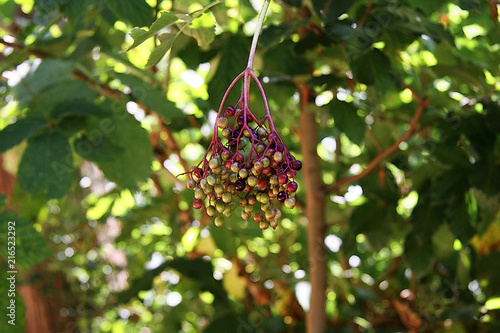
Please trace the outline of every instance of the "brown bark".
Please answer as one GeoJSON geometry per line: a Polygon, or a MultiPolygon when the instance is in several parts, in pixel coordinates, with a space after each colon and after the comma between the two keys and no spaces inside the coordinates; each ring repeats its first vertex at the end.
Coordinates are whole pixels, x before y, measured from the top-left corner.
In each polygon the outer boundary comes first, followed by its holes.
{"type": "Polygon", "coordinates": [[[308,91],[306,87],[301,87],[302,97],[302,110],[300,118],[301,129],[300,134],[300,139],[303,158],[303,173],[306,196],[306,207],[305,211],[308,222],[308,247],[309,269],[311,288],[310,308],[306,315],[306,325],[307,333],[325,333],[326,323],[325,303],[326,299],[327,275],[327,255],[324,241],[326,228],[325,213],[325,196],[322,187],[320,160],[316,149],[318,140],[317,135],[317,125],[314,113],[306,110],[308,98],[308,91]]]}

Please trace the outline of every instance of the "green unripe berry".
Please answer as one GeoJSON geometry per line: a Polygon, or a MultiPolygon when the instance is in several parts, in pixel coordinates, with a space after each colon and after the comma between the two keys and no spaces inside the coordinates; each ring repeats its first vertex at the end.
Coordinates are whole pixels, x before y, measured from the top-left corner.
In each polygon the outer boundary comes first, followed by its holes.
{"type": "Polygon", "coordinates": [[[199,183],[200,187],[204,189],[208,184],[206,179],[204,178],[202,179],[201,179],[199,183]]]}
{"type": "Polygon", "coordinates": [[[224,221],[222,217],[221,216],[217,216],[214,220],[214,222],[215,226],[220,227],[222,226],[224,221]]]}
{"type": "Polygon", "coordinates": [[[215,206],[218,213],[222,213],[226,207],[226,206],[223,202],[219,201],[218,201],[215,206]]]}
{"type": "Polygon", "coordinates": [[[219,128],[223,129],[227,127],[229,123],[229,122],[228,118],[224,117],[220,117],[217,121],[217,124],[219,128]]]}
{"type": "Polygon", "coordinates": [[[249,175],[251,176],[248,176],[247,181],[248,186],[253,187],[255,187],[257,183],[258,179],[258,178],[253,175],[249,175]]]}
{"type": "Polygon", "coordinates": [[[265,216],[266,220],[270,221],[274,219],[276,214],[276,211],[274,209],[270,209],[265,212],[265,216]]]}
{"type": "Polygon", "coordinates": [[[241,211],[241,215],[242,219],[247,220],[249,220],[251,216],[251,213],[249,213],[245,211],[241,211]]]}
{"type": "Polygon", "coordinates": [[[267,212],[267,211],[271,210],[271,203],[269,202],[265,204],[263,204],[261,205],[261,209],[263,212],[267,212]]]}
{"type": "Polygon", "coordinates": [[[230,207],[228,206],[224,209],[223,214],[223,215],[229,218],[232,216],[232,211],[230,207]]]}
{"type": "Polygon", "coordinates": [[[228,128],[227,127],[223,129],[222,132],[222,136],[225,138],[229,139],[231,137],[232,133],[232,131],[228,128]]]}
{"type": "Polygon", "coordinates": [[[279,224],[279,220],[275,218],[276,219],[271,220],[269,223],[269,224],[273,229],[277,229],[276,228],[279,224]]]}
{"type": "Polygon", "coordinates": [[[211,217],[213,217],[216,213],[217,212],[215,207],[211,205],[209,205],[206,210],[208,215],[211,217]]]}
{"type": "Polygon", "coordinates": [[[214,187],[214,190],[216,194],[220,195],[225,192],[224,186],[220,184],[216,184],[214,187]]]}
{"type": "Polygon", "coordinates": [[[221,157],[223,161],[225,161],[229,159],[232,155],[232,153],[226,150],[225,150],[221,153],[221,157]]]}
{"type": "Polygon", "coordinates": [[[230,173],[229,177],[229,181],[232,183],[235,183],[238,179],[238,173],[231,172],[233,173],[230,173]]]}
{"type": "Polygon", "coordinates": [[[221,161],[220,160],[218,157],[212,157],[209,162],[209,166],[211,169],[215,169],[219,166],[220,166],[221,161]]]}
{"type": "Polygon", "coordinates": [[[202,200],[206,198],[206,194],[204,193],[203,189],[199,188],[196,188],[195,191],[194,195],[196,199],[200,199],[202,200]]]}
{"type": "Polygon", "coordinates": [[[187,188],[190,189],[194,189],[196,186],[196,182],[193,180],[191,179],[187,181],[187,188]]]}
{"type": "Polygon", "coordinates": [[[244,211],[250,214],[251,213],[253,212],[254,206],[252,205],[246,204],[244,207],[244,211]]]}
{"type": "Polygon", "coordinates": [[[269,227],[269,223],[267,221],[263,221],[259,223],[259,228],[262,230],[264,230],[268,228],[269,227]]]}
{"type": "Polygon", "coordinates": [[[267,137],[267,131],[262,127],[258,127],[255,132],[258,136],[258,137],[262,138],[267,137]]]}
{"type": "Polygon", "coordinates": [[[269,184],[273,186],[279,185],[279,183],[278,176],[276,175],[272,175],[269,179],[269,184]]]}
{"type": "Polygon", "coordinates": [[[216,177],[213,175],[209,175],[208,177],[207,175],[206,182],[209,183],[207,184],[212,186],[216,184],[216,177]]]}
{"type": "Polygon", "coordinates": [[[268,194],[266,193],[262,193],[260,196],[260,202],[263,204],[265,204],[269,202],[270,200],[270,198],[268,194]]]}
{"type": "Polygon", "coordinates": [[[287,198],[284,202],[285,206],[289,209],[293,209],[295,207],[296,203],[296,199],[294,197],[290,198],[291,197],[287,198]]]}
{"type": "Polygon", "coordinates": [[[283,153],[279,151],[276,151],[273,156],[273,159],[277,162],[281,162],[283,159],[283,153]]]}
{"type": "Polygon", "coordinates": [[[251,132],[247,129],[244,129],[243,134],[245,137],[250,138],[252,136],[251,132]]]}
{"type": "Polygon", "coordinates": [[[238,144],[239,149],[243,149],[244,148],[249,144],[249,140],[245,137],[241,137],[239,141],[239,146],[238,144]]]}
{"type": "Polygon", "coordinates": [[[232,202],[233,198],[232,199],[232,194],[229,192],[224,192],[222,195],[222,199],[224,203],[228,203],[232,202]]]}
{"type": "Polygon", "coordinates": [[[233,162],[235,163],[231,164],[231,171],[235,172],[233,173],[238,173],[240,168],[239,163],[237,162],[233,162]]]}
{"type": "Polygon", "coordinates": [[[249,174],[247,169],[243,168],[239,170],[239,177],[243,179],[247,178],[249,174]]]}
{"type": "Polygon", "coordinates": [[[270,164],[270,159],[266,157],[265,157],[261,159],[262,164],[264,168],[269,166],[270,164]]]}

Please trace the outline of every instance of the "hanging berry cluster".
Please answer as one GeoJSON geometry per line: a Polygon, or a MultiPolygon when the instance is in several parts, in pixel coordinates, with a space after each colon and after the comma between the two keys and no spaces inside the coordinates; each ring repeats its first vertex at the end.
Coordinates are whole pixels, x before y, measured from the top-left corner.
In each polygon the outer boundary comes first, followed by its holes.
{"type": "MultiPolygon", "coordinates": [[[[300,170],[302,165],[289,151],[276,131],[269,109],[268,103],[262,86],[252,69],[252,65],[258,34],[256,30],[247,68],[233,80],[223,97],[217,115],[211,142],[202,160],[187,173],[190,177],[186,186],[194,191],[193,208],[200,209],[205,205],[207,214],[215,218],[214,223],[219,227],[223,225],[224,217],[231,217],[238,204],[242,207],[241,217],[246,220],[253,219],[261,229],[276,228],[282,216],[280,208],[282,204],[291,210],[296,204],[295,194],[297,190],[296,171],[300,170]],[[258,119],[249,108],[249,92],[252,79],[258,87],[263,100],[266,113],[262,119],[258,119]],[[243,87],[239,100],[233,105],[226,105],[227,97],[236,84],[243,78],[243,87]]],[[[264,8],[259,19],[258,31],[262,24],[264,8]]]]}

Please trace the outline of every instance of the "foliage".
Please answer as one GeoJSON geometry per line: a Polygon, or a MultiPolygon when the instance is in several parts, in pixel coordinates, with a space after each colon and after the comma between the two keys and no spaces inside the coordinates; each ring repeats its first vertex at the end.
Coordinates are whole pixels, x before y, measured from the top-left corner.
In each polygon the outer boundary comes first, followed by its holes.
{"type": "MultiPolygon", "coordinates": [[[[308,302],[308,276],[314,265],[308,259],[305,191],[300,173],[296,210],[283,209],[283,223],[275,230],[260,230],[257,225],[234,216],[217,229],[205,213],[191,209],[192,195],[180,174],[199,162],[210,143],[216,110],[228,85],[244,68],[260,1],[48,0],[0,0],[0,153],[0,177],[17,176],[14,187],[0,181],[1,269],[7,272],[6,222],[16,220],[16,261],[18,287],[64,277],[64,288],[59,295],[66,305],[44,320],[69,320],[81,332],[303,332],[308,302]]],[[[496,332],[499,328],[500,194],[500,90],[498,2],[482,0],[442,1],[343,0],[339,1],[272,0],[255,61],[255,69],[266,91],[276,128],[290,151],[301,160],[299,113],[314,112],[318,123],[316,151],[320,158],[327,220],[325,224],[329,267],[326,309],[329,331],[496,332]]],[[[259,90],[253,89],[248,100],[259,101],[259,90]]],[[[39,288],[43,297],[53,297],[54,291],[39,288]]],[[[252,111],[263,114],[264,108],[256,101],[252,111]]],[[[18,316],[23,317],[23,304],[18,294],[18,316]]],[[[1,277],[2,294],[7,282],[1,277]]],[[[238,94],[227,97],[236,103],[238,94]]]]}

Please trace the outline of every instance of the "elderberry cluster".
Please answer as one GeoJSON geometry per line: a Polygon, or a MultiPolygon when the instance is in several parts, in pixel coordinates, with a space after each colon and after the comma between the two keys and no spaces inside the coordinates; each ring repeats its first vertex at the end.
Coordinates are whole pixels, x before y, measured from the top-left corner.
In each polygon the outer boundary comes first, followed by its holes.
{"type": "Polygon", "coordinates": [[[189,172],[190,178],[187,183],[187,187],[194,190],[193,208],[200,209],[206,204],[206,211],[209,216],[215,217],[214,222],[218,227],[223,225],[224,217],[231,217],[238,203],[242,207],[241,217],[246,220],[252,219],[258,223],[261,230],[269,227],[276,228],[280,221],[282,214],[278,202],[283,204],[291,210],[296,204],[295,193],[298,187],[295,181],[296,171],[301,170],[302,164],[288,150],[275,130],[269,115],[259,122],[249,109],[244,107],[243,103],[239,103],[235,106],[229,106],[225,108],[223,116],[219,114],[216,123],[216,129],[210,146],[203,160],[189,172]],[[206,156],[211,151],[210,157],[206,156]]]}

